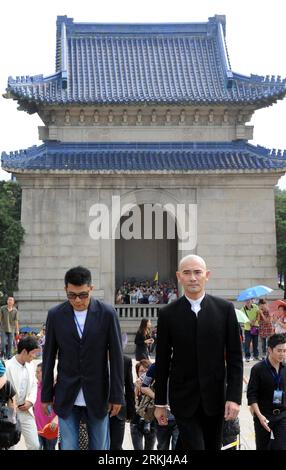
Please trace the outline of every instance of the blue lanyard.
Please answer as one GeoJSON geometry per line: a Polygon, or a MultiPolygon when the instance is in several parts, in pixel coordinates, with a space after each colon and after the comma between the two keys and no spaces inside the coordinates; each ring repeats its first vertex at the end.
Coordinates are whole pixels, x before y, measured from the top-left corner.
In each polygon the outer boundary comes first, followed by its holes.
{"type": "Polygon", "coordinates": [[[81,334],[81,338],[83,335],[83,331],[80,325],[79,324],[78,320],[76,316],[76,314],[74,314],[75,321],[80,332],[81,334]]]}
{"type": "Polygon", "coordinates": [[[279,368],[279,373],[275,372],[277,371],[274,372],[268,360],[264,359],[264,361],[267,367],[270,371],[274,379],[277,390],[278,388],[279,390],[281,378],[281,372],[279,368]]]}

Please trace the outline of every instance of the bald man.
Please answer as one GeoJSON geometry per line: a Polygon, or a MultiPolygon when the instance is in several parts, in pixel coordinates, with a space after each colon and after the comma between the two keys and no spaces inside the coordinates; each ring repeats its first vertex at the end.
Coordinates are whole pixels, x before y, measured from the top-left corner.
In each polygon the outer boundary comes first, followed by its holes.
{"type": "Polygon", "coordinates": [[[225,300],[205,293],[205,286],[210,274],[204,259],[196,255],[188,255],[181,260],[176,275],[184,290],[184,295],[160,310],[157,329],[155,415],[159,425],[167,425],[167,386],[169,390],[169,399],[171,411],[174,415],[179,428],[181,444],[184,450],[217,450],[221,449],[223,419],[230,420],[237,418],[241,402],[243,373],[243,367],[239,329],[233,304],[225,300]]]}

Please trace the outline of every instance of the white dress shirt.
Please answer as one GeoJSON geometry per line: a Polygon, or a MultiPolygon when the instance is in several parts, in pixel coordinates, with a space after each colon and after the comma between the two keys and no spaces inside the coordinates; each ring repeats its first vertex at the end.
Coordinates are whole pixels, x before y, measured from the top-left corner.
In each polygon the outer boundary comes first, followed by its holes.
{"type": "MultiPolygon", "coordinates": [[[[195,300],[191,299],[185,295],[186,299],[190,302],[192,310],[196,315],[197,317],[198,315],[198,313],[201,309],[200,305],[205,296],[205,294],[204,292],[203,296],[198,299],[195,300]]],[[[156,405],[158,407],[165,408],[169,405],[156,405]]]]}
{"type": "MultiPolygon", "coordinates": [[[[75,321],[77,328],[78,333],[80,337],[81,339],[82,337],[82,331],[83,333],[84,326],[86,319],[87,314],[87,310],[81,311],[75,311],[74,309],[74,314],[76,315],[76,319],[75,321]]],[[[86,404],[82,388],[81,388],[78,394],[74,403],[74,405],[81,406],[86,406],[86,404]]]]}
{"type": "Polygon", "coordinates": [[[198,299],[194,300],[190,298],[185,295],[186,299],[188,300],[191,305],[192,310],[198,317],[198,313],[201,309],[201,307],[200,305],[205,296],[205,292],[203,295],[203,296],[198,299]]]}
{"type": "Polygon", "coordinates": [[[24,365],[17,361],[16,357],[15,363],[18,369],[19,379],[19,388],[17,392],[16,399],[17,406],[20,405],[24,404],[26,400],[28,389],[29,374],[25,363],[24,365]]]}

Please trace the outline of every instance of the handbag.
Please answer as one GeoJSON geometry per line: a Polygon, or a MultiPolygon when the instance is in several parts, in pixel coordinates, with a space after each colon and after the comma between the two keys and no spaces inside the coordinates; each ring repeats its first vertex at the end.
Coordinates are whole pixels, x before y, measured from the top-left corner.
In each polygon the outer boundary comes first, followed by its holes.
{"type": "Polygon", "coordinates": [[[146,421],[150,422],[154,420],[154,414],[155,408],[154,399],[151,398],[146,395],[144,395],[141,399],[136,411],[138,415],[146,421]]]}
{"type": "MultiPolygon", "coordinates": [[[[16,414],[16,411],[7,405],[3,398],[0,402],[0,449],[7,449],[13,446],[18,443],[21,437],[21,426],[16,414]]],[[[6,391],[8,396],[11,396],[11,385],[9,381],[7,381],[7,387],[6,391]]]]}
{"type": "Polygon", "coordinates": [[[19,420],[17,419],[15,410],[6,405],[1,405],[0,408],[0,449],[8,449],[18,443],[21,437],[21,426],[19,420]]]}
{"type": "Polygon", "coordinates": [[[256,336],[258,335],[259,331],[258,327],[256,326],[252,326],[250,330],[250,334],[256,336]]]}
{"type": "MultiPolygon", "coordinates": [[[[150,422],[154,420],[155,418],[154,413],[155,409],[155,405],[154,398],[152,398],[144,394],[141,398],[140,402],[137,407],[136,412],[138,415],[146,421],[150,422]]],[[[149,386],[154,392],[154,385],[155,381],[153,381],[151,385],[149,386]]]]}

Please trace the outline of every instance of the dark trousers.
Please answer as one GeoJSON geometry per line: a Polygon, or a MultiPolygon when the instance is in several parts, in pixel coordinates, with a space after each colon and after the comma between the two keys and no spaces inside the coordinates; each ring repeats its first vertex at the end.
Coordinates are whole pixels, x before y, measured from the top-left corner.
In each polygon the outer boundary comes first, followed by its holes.
{"type": "Polygon", "coordinates": [[[1,332],[1,356],[6,359],[10,359],[12,356],[13,335],[11,332],[10,332],[1,332]]]}
{"type": "Polygon", "coordinates": [[[176,420],[179,430],[180,441],[183,451],[195,450],[220,450],[222,444],[223,412],[217,415],[211,416],[206,415],[201,405],[198,408],[192,417],[186,418],[182,418],[176,417],[176,420]]]}
{"type": "Polygon", "coordinates": [[[55,439],[47,439],[39,435],[40,449],[41,450],[55,450],[55,447],[57,443],[57,438],[55,439]]]}
{"type": "Polygon", "coordinates": [[[130,423],[130,427],[132,442],[134,450],[153,450],[155,445],[156,437],[155,425],[153,421],[150,426],[150,430],[146,431],[146,426],[144,429],[144,422],[143,420],[137,423],[130,423]],[[144,445],[142,444],[144,439],[144,445]]]}
{"type": "Polygon", "coordinates": [[[250,345],[252,341],[252,345],[254,359],[259,357],[258,346],[258,335],[252,335],[249,330],[244,332],[245,336],[245,358],[248,359],[250,358],[250,345]]]}
{"type": "Polygon", "coordinates": [[[156,431],[158,444],[157,445],[157,449],[160,450],[169,450],[170,444],[171,441],[171,450],[175,450],[179,433],[179,430],[176,421],[173,419],[170,420],[168,420],[168,425],[166,426],[161,426],[156,423],[156,431]]]}
{"type": "Polygon", "coordinates": [[[279,417],[272,421],[270,420],[269,426],[272,430],[275,439],[271,439],[271,434],[262,427],[258,419],[254,416],[254,426],[255,430],[256,450],[286,450],[286,415],[279,419],[279,417]]]}
{"type": "Polygon", "coordinates": [[[261,337],[261,341],[262,351],[263,355],[266,356],[268,343],[269,336],[267,337],[261,337]]]}
{"type": "Polygon", "coordinates": [[[122,450],[122,446],[124,438],[125,426],[125,419],[121,420],[115,416],[114,416],[109,419],[110,427],[110,450],[122,450]]]}

